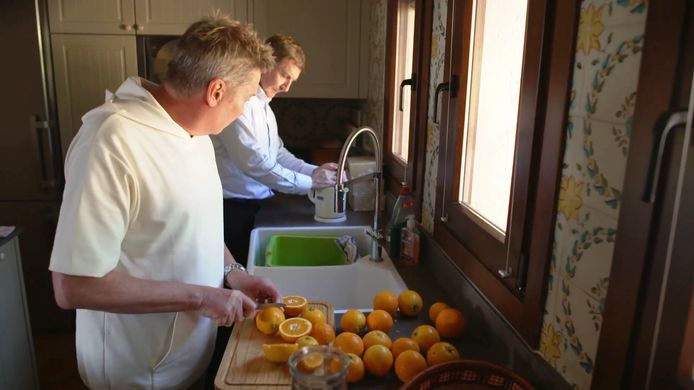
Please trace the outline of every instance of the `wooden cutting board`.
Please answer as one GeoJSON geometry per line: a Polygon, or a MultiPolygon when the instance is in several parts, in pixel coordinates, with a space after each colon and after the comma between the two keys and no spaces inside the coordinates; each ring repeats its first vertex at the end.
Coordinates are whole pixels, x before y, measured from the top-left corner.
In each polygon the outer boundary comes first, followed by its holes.
{"type": "MultiPolygon", "coordinates": [[[[281,343],[285,342],[278,336],[266,336],[256,329],[254,318],[248,318],[240,324],[235,325],[232,331],[219,368],[215,378],[215,388],[221,390],[232,389],[265,388],[281,389],[290,388],[291,380],[288,365],[284,363],[273,363],[266,360],[263,355],[262,344],[271,343],[281,343]]],[[[329,324],[334,327],[334,312],[331,304],[326,302],[309,302],[309,307],[315,307],[323,311],[329,324]]]]}

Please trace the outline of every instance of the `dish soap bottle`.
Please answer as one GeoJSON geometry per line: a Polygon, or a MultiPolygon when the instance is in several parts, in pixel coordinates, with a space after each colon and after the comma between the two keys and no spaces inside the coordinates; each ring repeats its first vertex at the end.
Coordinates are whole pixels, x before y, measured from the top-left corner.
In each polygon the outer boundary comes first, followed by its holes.
{"type": "Polygon", "coordinates": [[[414,215],[409,215],[406,222],[406,226],[401,229],[401,245],[400,258],[403,263],[407,265],[414,266],[419,263],[420,239],[420,235],[417,229],[414,215]]]}
{"type": "Polygon", "coordinates": [[[415,202],[406,183],[402,183],[402,187],[394,207],[391,220],[389,227],[387,236],[390,240],[390,255],[392,259],[400,259],[401,230],[405,225],[408,216],[414,217],[414,208],[415,202]]]}

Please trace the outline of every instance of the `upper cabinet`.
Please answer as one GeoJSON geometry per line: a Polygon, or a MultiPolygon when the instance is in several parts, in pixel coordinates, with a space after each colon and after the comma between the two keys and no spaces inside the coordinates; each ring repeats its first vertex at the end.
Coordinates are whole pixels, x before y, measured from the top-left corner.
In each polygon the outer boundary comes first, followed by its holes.
{"type": "Polygon", "coordinates": [[[247,21],[247,0],[199,0],[195,1],[181,0],[48,0],[50,31],[54,33],[114,34],[123,35],[145,34],[150,35],[175,35],[182,34],[189,25],[216,10],[242,21],[247,21]]]}
{"type": "Polygon", "coordinates": [[[366,98],[368,84],[368,60],[367,56],[368,30],[366,22],[369,18],[366,0],[256,0],[248,2],[248,12],[249,20],[264,39],[276,33],[291,35],[302,45],[306,55],[306,66],[299,79],[284,97],[337,98],[366,98]]]}

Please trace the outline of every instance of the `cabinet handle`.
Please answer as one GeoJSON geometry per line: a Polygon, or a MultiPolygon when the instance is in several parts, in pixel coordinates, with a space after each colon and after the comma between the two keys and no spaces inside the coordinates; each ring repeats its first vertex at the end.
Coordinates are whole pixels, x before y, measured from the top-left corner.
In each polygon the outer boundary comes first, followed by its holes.
{"type": "Polygon", "coordinates": [[[403,112],[403,90],[406,85],[408,85],[411,87],[411,91],[416,91],[416,74],[413,74],[411,78],[402,80],[400,86],[399,107],[399,111],[403,112]]]}
{"type": "Polygon", "coordinates": [[[144,26],[143,25],[135,24],[134,23],[133,28],[138,31],[142,31],[144,30],[144,26]]]}
{"type": "Polygon", "coordinates": [[[438,107],[439,93],[443,91],[448,91],[451,99],[457,97],[458,81],[458,75],[452,75],[450,81],[441,83],[437,85],[435,92],[434,103],[433,121],[435,124],[439,124],[438,115],[438,107]]]}
{"type": "Polygon", "coordinates": [[[120,27],[122,30],[128,31],[132,31],[132,26],[128,24],[121,24],[120,27]]]}

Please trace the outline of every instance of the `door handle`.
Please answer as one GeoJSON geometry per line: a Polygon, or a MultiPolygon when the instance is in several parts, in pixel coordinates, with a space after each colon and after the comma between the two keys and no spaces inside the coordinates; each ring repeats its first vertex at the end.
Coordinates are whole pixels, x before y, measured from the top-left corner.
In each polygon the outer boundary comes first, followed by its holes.
{"type": "Polygon", "coordinates": [[[399,102],[399,111],[403,111],[403,90],[406,85],[408,85],[411,87],[411,91],[416,91],[416,74],[413,74],[411,78],[402,80],[402,81],[399,88],[400,89],[399,102]]]}
{"type": "Polygon", "coordinates": [[[37,132],[37,148],[42,177],[41,186],[43,190],[52,190],[56,188],[57,183],[55,175],[54,162],[55,157],[53,143],[53,135],[48,121],[40,121],[36,115],[29,115],[29,122],[31,130],[37,132]],[[43,144],[44,137],[46,140],[47,149],[44,149],[43,144]]]}
{"type": "Polygon", "coordinates": [[[672,130],[686,124],[688,111],[679,111],[673,113],[669,116],[663,129],[658,136],[658,142],[653,144],[651,156],[651,161],[647,178],[642,198],[643,202],[654,203],[655,201],[658,184],[664,151],[667,141],[672,130]]]}
{"type": "Polygon", "coordinates": [[[433,119],[433,123],[437,124],[439,123],[438,116],[438,108],[439,94],[443,91],[449,91],[449,97],[453,98],[457,97],[458,81],[458,75],[452,75],[450,81],[438,84],[435,90],[434,105],[433,119]]]}

